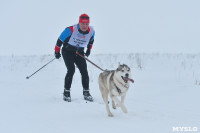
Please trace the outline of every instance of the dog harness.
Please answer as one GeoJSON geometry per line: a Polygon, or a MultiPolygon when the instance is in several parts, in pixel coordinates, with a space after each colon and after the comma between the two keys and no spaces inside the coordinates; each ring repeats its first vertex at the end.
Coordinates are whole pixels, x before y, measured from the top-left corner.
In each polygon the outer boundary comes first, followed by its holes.
{"type": "MultiPolygon", "coordinates": [[[[122,93],[120,88],[114,83],[115,89],[116,87],[118,94],[119,92],[119,95],[122,93]]],[[[124,87],[128,89],[129,88],[128,84],[125,84],[125,85],[116,79],[118,83],[119,83],[124,87]]],[[[111,78],[113,81],[113,77],[114,73],[112,73],[111,78]]]]}
{"type": "Polygon", "coordinates": [[[116,88],[119,94],[121,94],[121,90],[118,88],[116,84],[113,85],[116,87],[116,88]]]}
{"type": "MultiPolygon", "coordinates": [[[[124,87],[128,89],[129,88],[128,84],[124,84],[120,82],[116,79],[117,81],[118,82],[124,87]]],[[[121,88],[120,90],[118,86],[117,88],[117,86],[114,82],[114,85],[116,88],[119,94],[121,94],[121,88]]]]}

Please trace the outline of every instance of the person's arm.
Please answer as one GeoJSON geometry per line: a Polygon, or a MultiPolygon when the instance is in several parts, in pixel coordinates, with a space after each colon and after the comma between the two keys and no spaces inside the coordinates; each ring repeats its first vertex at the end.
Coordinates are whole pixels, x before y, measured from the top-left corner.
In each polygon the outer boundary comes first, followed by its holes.
{"type": "Polygon", "coordinates": [[[87,57],[90,55],[91,51],[94,41],[95,32],[94,32],[92,37],[90,39],[89,43],[87,47],[87,50],[85,54],[87,57]]]}
{"type": "Polygon", "coordinates": [[[73,31],[73,27],[71,26],[69,27],[68,27],[63,31],[59,37],[55,46],[55,56],[58,60],[61,56],[60,51],[60,49],[65,40],[69,37],[70,37],[73,31]]]}

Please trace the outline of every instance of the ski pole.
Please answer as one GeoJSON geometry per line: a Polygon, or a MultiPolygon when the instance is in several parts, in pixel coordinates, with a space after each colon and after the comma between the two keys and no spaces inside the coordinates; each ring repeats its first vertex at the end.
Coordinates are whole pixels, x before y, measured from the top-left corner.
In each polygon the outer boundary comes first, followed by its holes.
{"type": "Polygon", "coordinates": [[[95,64],[87,58],[86,57],[82,55],[77,52],[75,53],[77,54],[88,61],[89,62],[98,68],[103,71],[107,71],[103,69],[95,64]]]}
{"type": "Polygon", "coordinates": [[[26,77],[26,79],[28,79],[39,71],[50,63],[56,59],[55,57],[54,59],[53,59],[40,68],[32,74],[31,75],[26,77]]]}

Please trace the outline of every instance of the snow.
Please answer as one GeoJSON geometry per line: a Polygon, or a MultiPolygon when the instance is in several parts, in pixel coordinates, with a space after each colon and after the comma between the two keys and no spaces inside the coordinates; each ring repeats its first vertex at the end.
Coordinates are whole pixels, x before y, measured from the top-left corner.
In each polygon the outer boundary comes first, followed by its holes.
{"type": "Polygon", "coordinates": [[[78,133],[82,132],[91,133],[112,133],[110,132],[120,133],[124,132],[129,133],[168,133],[173,132],[173,127],[197,127],[200,133],[200,109],[199,105],[200,97],[200,73],[199,69],[200,63],[200,54],[147,54],[136,53],[132,54],[104,54],[92,55],[88,58],[104,69],[116,69],[119,62],[124,63],[130,66],[132,71],[132,76],[135,81],[130,87],[125,100],[125,104],[128,110],[128,114],[124,114],[120,108],[114,111],[110,105],[111,112],[115,115],[112,118],[108,117],[98,86],[98,75],[102,72],[88,62],[88,70],[90,78],[90,85],[91,93],[95,100],[93,103],[83,101],[82,88],[80,74],[77,68],[73,80],[71,92],[72,100],[71,104],[62,100],[62,96],[64,83],[64,77],[67,71],[62,59],[55,60],[50,64],[29,79],[27,81],[26,76],[28,76],[52,59],[53,55],[33,56],[0,56],[0,103],[1,107],[0,120],[0,133],[7,133],[78,133]]]}

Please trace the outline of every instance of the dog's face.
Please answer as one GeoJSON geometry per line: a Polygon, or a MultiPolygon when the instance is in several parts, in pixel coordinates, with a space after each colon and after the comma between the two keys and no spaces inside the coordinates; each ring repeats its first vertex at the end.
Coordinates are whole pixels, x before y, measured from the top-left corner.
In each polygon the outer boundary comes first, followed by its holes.
{"type": "Polygon", "coordinates": [[[117,68],[116,72],[118,76],[118,78],[121,78],[126,84],[128,82],[131,77],[131,72],[130,68],[126,65],[125,64],[121,65],[119,64],[118,68],[117,68]]]}

